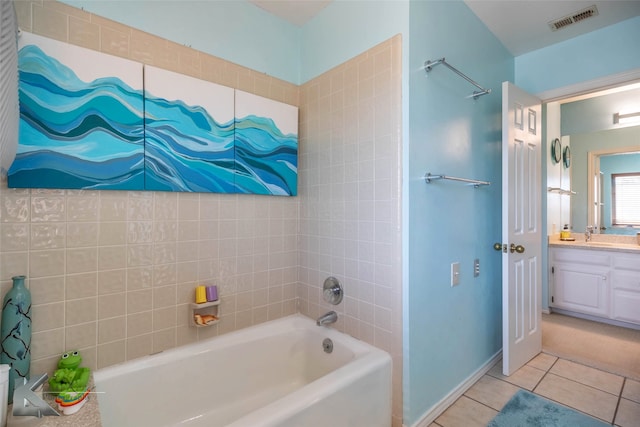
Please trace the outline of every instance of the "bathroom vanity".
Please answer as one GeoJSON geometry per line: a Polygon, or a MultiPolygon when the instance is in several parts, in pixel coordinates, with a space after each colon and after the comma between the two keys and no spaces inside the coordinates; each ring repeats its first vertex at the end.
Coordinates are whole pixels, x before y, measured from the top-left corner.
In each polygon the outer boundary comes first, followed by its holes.
{"type": "Polygon", "coordinates": [[[551,308],[561,312],[636,328],[640,328],[640,245],[630,242],[595,241],[587,242],[578,240],[568,242],[557,240],[549,241],[549,304],[551,308]]]}

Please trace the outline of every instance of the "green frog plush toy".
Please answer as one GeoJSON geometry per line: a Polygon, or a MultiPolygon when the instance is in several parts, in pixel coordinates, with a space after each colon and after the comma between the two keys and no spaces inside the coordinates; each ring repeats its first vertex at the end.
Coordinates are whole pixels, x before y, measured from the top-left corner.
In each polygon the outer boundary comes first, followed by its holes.
{"type": "Polygon", "coordinates": [[[58,368],[49,380],[49,387],[50,391],[57,394],[56,401],[59,411],[66,415],[70,415],[78,411],[84,404],[87,400],[89,392],[88,385],[90,377],[90,369],[85,367],[81,368],[82,358],[77,351],[64,353],[57,364],[58,368]]]}

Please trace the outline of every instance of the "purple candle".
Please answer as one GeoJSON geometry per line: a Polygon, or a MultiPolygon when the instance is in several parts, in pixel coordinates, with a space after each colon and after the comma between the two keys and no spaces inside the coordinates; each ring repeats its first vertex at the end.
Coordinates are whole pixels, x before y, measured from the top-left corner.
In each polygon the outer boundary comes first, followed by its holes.
{"type": "Polygon", "coordinates": [[[218,299],[218,295],[217,286],[207,286],[206,289],[206,298],[208,302],[216,301],[218,299]]]}

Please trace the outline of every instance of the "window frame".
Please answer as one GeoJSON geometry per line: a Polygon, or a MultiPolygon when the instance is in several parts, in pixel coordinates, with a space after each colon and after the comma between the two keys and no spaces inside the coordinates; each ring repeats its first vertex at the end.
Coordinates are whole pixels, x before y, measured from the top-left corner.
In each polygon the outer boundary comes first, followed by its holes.
{"type": "Polygon", "coordinates": [[[640,201],[640,171],[636,172],[614,173],[611,174],[611,225],[614,227],[640,227],[640,211],[636,218],[631,218],[632,222],[618,222],[616,211],[617,204],[616,201],[617,194],[616,183],[616,178],[623,177],[635,177],[637,182],[636,184],[638,191],[638,197],[640,201]]]}

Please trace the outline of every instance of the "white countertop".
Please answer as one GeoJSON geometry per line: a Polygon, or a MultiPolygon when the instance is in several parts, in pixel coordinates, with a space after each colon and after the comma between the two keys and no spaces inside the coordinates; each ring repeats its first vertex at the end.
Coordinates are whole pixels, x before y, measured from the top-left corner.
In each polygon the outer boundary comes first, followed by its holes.
{"type": "Polygon", "coordinates": [[[607,251],[633,253],[640,253],[640,245],[637,244],[636,236],[607,235],[597,234],[592,236],[591,241],[586,242],[584,234],[580,233],[575,233],[571,236],[576,239],[572,241],[559,240],[559,236],[549,236],[549,246],[558,247],[563,247],[581,249],[607,251]]]}

